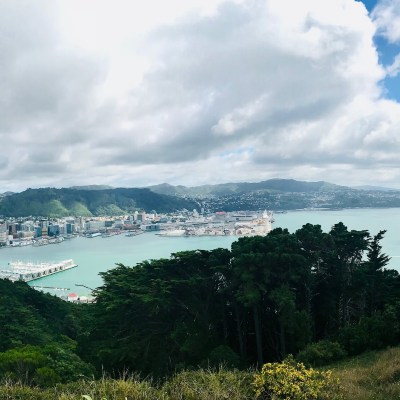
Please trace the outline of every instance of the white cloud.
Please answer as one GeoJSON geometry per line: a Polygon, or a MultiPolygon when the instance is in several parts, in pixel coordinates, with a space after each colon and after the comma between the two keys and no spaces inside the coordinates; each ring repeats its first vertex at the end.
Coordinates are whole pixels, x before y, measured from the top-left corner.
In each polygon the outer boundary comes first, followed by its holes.
{"type": "Polygon", "coordinates": [[[400,54],[398,54],[395,58],[392,64],[387,67],[386,68],[387,75],[392,78],[397,76],[399,74],[400,70],[400,54]]]}
{"type": "Polygon", "coordinates": [[[0,1],[0,73],[2,96],[0,100],[0,136],[3,150],[0,162],[0,182],[5,189],[50,185],[64,186],[91,183],[132,186],[158,183],[162,181],[192,185],[202,183],[247,180],[255,181],[274,177],[326,180],[343,184],[371,183],[372,170],[377,181],[398,179],[400,104],[382,98],[380,81],[389,73],[396,74],[399,66],[395,63],[387,72],[379,63],[373,41],[378,15],[376,10],[373,22],[360,2],[353,0],[319,1],[265,0],[243,1],[196,0],[163,2],[152,0],[140,6],[127,0],[90,0],[83,2],[75,0],[41,1],[26,7],[22,0],[0,1]]]}
{"type": "Polygon", "coordinates": [[[378,33],[385,37],[389,42],[394,43],[398,43],[400,40],[400,0],[380,0],[376,6],[373,10],[372,15],[373,20],[377,27],[378,33]]]}

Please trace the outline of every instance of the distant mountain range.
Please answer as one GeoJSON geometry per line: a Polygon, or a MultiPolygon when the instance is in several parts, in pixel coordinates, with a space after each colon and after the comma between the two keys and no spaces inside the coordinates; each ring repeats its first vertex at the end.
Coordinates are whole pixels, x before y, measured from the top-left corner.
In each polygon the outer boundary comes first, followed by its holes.
{"type": "Polygon", "coordinates": [[[180,196],[184,195],[189,196],[208,196],[213,195],[218,196],[265,191],[273,193],[280,192],[304,193],[317,192],[330,192],[340,190],[351,190],[350,188],[329,183],[324,181],[312,182],[299,181],[291,179],[273,179],[254,183],[243,182],[241,183],[230,183],[211,185],[205,185],[193,187],[175,186],[165,183],[147,187],[154,192],[162,194],[180,196]]]}
{"type": "Polygon", "coordinates": [[[86,185],[84,186],[74,186],[70,187],[70,189],[81,190],[99,190],[114,189],[114,187],[107,185],[86,185]]]}
{"type": "Polygon", "coordinates": [[[265,209],[274,210],[321,209],[359,208],[374,207],[400,207],[400,191],[392,190],[387,188],[369,187],[352,188],[333,184],[324,181],[312,182],[298,181],[290,179],[272,179],[254,183],[247,182],[197,186],[198,187],[173,186],[166,183],[149,187],[153,191],[157,193],[196,199],[205,210],[214,211],[257,210],[265,209]]]}
{"type": "Polygon", "coordinates": [[[75,186],[71,188],[57,189],[52,188],[30,189],[20,193],[7,192],[0,195],[0,215],[9,216],[49,216],[56,217],[72,215],[91,216],[128,214],[140,209],[148,211],[167,212],[184,209],[203,209],[210,212],[221,211],[260,210],[267,209],[271,210],[322,209],[379,207],[400,207],[400,190],[375,187],[365,187],[353,188],[337,185],[322,181],[316,182],[308,182],[289,179],[273,179],[254,183],[247,182],[197,186],[197,187],[174,186],[166,183],[145,188],[113,188],[103,185],[75,186]]]}
{"type": "Polygon", "coordinates": [[[358,186],[352,187],[355,189],[362,190],[366,190],[383,191],[399,191],[399,189],[385,187],[368,185],[364,185],[362,186],[358,186]]]}

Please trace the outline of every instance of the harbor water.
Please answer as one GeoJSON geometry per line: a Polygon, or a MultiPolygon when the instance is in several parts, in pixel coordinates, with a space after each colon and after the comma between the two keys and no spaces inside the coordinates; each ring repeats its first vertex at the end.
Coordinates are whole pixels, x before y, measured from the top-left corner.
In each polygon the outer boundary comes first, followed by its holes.
{"type": "MultiPolygon", "coordinates": [[[[66,294],[72,292],[82,295],[90,295],[90,288],[95,288],[101,285],[102,281],[99,273],[115,267],[117,263],[133,266],[142,261],[149,259],[167,258],[174,252],[200,249],[209,250],[220,247],[229,248],[234,240],[238,238],[234,236],[184,237],[160,237],[151,232],[129,238],[122,234],[105,238],[99,237],[91,238],[79,237],[67,240],[61,243],[35,247],[31,246],[12,248],[5,248],[0,250],[0,269],[5,268],[10,261],[55,262],[72,258],[78,267],[30,282],[31,286],[54,287],[58,290],[46,290],[58,295],[66,294]]],[[[335,211],[298,211],[279,214],[275,214],[273,228],[281,227],[293,232],[306,223],[319,224],[324,231],[329,231],[332,225],[341,221],[350,229],[368,229],[373,236],[384,228],[387,232],[382,242],[384,252],[392,257],[388,267],[400,270],[400,236],[398,232],[400,224],[400,209],[358,209],[335,211]]]]}

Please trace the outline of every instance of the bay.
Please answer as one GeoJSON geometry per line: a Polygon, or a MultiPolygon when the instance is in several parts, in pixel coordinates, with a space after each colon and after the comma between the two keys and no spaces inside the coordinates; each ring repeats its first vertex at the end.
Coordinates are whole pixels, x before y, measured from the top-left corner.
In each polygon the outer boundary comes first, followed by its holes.
{"type": "MultiPolygon", "coordinates": [[[[71,258],[78,264],[77,268],[43,278],[30,283],[31,286],[43,286],[69,289],[64,291],[48,290],[52,293],[59,295],[73,292],[79,295],[89,295],[91,288],[95,288],[101,285],[102,281],[98,273],[115,267],[116,263],[122,263],[126,265],[133,266],[142,261],[149,259],[167,258],[174,252],[200,249],[209,250],[220,247],[229,248],[237,238],[233,236],[197,237],[159,237],[152,233],[146,233],[138,236],[128,237],[121,235],[104,238],[98,237],[89,239],[82,237],[67,240],[62,243],[37,247],[28,246],[19,248],[6,248],[0,250],[0,269],[4,268],[10,261],[54,262],[71,258]]],[[[391,257],[389,267],[399,270],[400,254],[400,238],[398,231],[400,224],[400,208],[391,209],[355,209],[332,211],[297,211],[274,215],[275,220],[273,227],[281,227],[293,232],[306,223],[319,224],[324,231],[329,231],[334,224],[342,221],[348,228],[357,230],[366,229],[373,235],[384,229],[387,233],[382,241],[383,251],[391,257]]]]}
{"type": "Polygon", "coordinates": [[[55,287],[69,290],[45,290],[53,294],[62,295],[72,292],[82,295],[91,294],[88,288],[93,289],[101,285],[102,281],[99,273],[115,267],[118,262],[132,267],[140,262],[150,259],[169,258],[172,253],[180,251],[201,249],[208,250],[220,247],[229,248],[237,238],[233,236],[213,237],[160,237],[152,233],[146,233],[137,236],[127,237],[122,234],[105,238],[99,237],[91,238],[79,237],[67,240],[59,244],[52,244],[38,247],[28,246],[13,248],[7,248],[0,250],[0,269],[4,268],[11,261],[54,262],[72,258],[78,267],[30,282],[31,286],[55,287]]]}

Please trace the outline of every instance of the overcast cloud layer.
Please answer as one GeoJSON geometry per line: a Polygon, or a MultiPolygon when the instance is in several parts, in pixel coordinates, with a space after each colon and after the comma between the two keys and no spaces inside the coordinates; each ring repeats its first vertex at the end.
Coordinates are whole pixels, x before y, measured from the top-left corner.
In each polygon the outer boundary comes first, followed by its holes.
{"type": "Polygon", "coordinates": [[[310,0],[186,1],[151,0],[134,7],[131,1],[69,0],[42,0],[28,3],[22,0],[0,0],[0,191],[24,189],[28,187],[104,184],[133,187],[165,182],[188,185],[234,181],[258,181],[275,177],[305,180],[323,180],[346,185],[369,184],[400,187],[400,103],[386,99],[382,81],[387,76],[396,76],[400,69],[400,56],[388,67],[380,66],[373,38],[377,33],[396,45],[400,42],[400,0],[381,0],[370,16],[361,2],[350,0],[310,0]]]}

